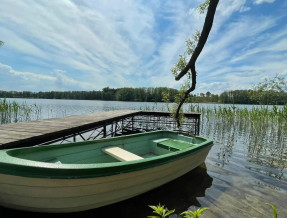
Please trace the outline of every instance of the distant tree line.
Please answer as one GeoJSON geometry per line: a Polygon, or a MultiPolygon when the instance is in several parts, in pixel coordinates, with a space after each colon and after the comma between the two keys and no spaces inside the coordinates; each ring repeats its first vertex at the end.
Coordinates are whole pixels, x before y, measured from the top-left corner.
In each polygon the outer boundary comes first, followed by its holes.
{"type": "Polygon", "coordinates": [[[230,91],[226,91],[222,92],[220,95],[215,95],[208,92],[206,94],[202,93],[195,95],[192,96],[192,102],[203,103],[214,103],[237,104],[249,104],[272,105],[286,105],[287,103],[287,92],[270,90],[260,91],[262,90],[234,90],[230,91]]]}
{"type": "Polygon", "coordinates": [[[119,88],[117,89],[106,87],[99,91],[55,91],[41,92],[19,91],[0,91],[0,98],[29,98],[52,99],[64,99],[87,100],[97,100],[120,101],[127,101],[150,102],[162,102],[164,92],[169,94],[169,101],[173,103],[175,95],[178,93],[178,90],[170,88],[163,87],[151,88],[119,88]]]}
{"type": "Polygon", "coordinates": [[[221,103],[247,104],[251,104],[272,105],[287,105],[287,77],[277,75],[271,78],[267,78],[263,81],[256,85],[253,89],[247,90],[242,90],[226,91],[220,94],[219,98],[221,103]]]}
{"type": "Polygon", "coordinates": [[[209,92],[204,93],[200,93],[196,95],[191,95],[191,100],[192,102],[201,103],[219,103],[220,101],[220,96],[217,94],[212,94],[212,93],[208,91],[209,92]]]}
{"type": "Polygon", "coordinates": [[[232,91],[224,91],[224,92],[220,94],[219,98],[221,103],[242,104],[258,104],[258,101],[252,98],[251,92],[253,91],[249,90],[234,90],[232,91]]]}
{"type": "MultiPolygon", "coordinates": [[[[121,88],[115,89],[107,87],[99,91],[61,91],[39,92],[33,92],[25,91],[21,92],[13,91],[0,91],[0,98],[30,98],[53,99],[64,99],[87,100],[97,100],[120,101],[156,102],[174,102],[178,90],[164,87],[152,88],[121,88]]],[[[218,95],[209,92],[196,94],[197,95],[191,95],[191,102],[196,103],[214,103],[237,104],[251,104],[274,105],[283,105],[287,104],[287,92],[283,91],[265,90],[258,90],[241,90],[225,91],[218,95]]]]}

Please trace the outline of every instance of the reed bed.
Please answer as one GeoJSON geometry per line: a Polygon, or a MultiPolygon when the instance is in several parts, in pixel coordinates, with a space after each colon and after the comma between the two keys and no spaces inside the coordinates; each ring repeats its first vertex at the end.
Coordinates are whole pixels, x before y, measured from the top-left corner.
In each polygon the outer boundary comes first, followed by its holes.
{"type": "Polygon", "coordinates": [[[190,111],[201,113],[201,134],[214,139],[216,141],[221,145],[219,149],[218,156],[221,165],[227,164],[234,153],[245,156],[250,165],[249,167],[258,172],[263,173],[280,180],[287,181],[285,170],[287,166],[287,105],[281,107],[275,106],[254,106],[241,108],[234,105],[224,106],[205,107],[200,105],[191,105],[190,111]]]}
{"type": "Polygon", "coordinates": [[[35,104],[31,105],[27,105],[29,104],[25,103],[20,104],[14,101],[10,102],[5,99],[0,99],[0,124],[15,123],[41,119],[41,107],[35,104]]]}

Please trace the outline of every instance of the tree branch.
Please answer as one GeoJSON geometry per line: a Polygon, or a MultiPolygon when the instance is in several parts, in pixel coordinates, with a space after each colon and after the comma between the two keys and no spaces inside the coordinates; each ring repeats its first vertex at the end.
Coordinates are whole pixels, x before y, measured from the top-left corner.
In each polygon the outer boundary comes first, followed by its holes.
{"type": "Polygon", "coordinates": [[[180,125],[179,116],[180,112],[180,108],[181,108],[185,101],[188,97],[189,94],[195,89],[196,85],[196,73],[197,75],[195,68],[194,66],[191,70],[192,74],[192,83],[191,87],[187,90],[185,91],[184,95],[179,104],[177,108],[175,116],[178,128],[180,125]]]}
{"type": "Polygon", "coordinates": [[[186,74],[187,74],[188,70],[191,70],[192,76],[192,83],[191,87],[187,90],[185,92],[182,98],[181,99],[176,111],[175,117],[177,124],[178,127],[180,127],[180,121],[179,119],[180,109],[191,92],[195,89],[196,85],[196,77],[197,73],[196,72],[195,65],[196,61],[202,50],[207,40],[212,27],[215,14],[216,10],[219,0],[210,0],[210,1],[203,28],[199,39],[196,47],[190,59],[188,64],[186,66],[175,78],[175,80],[179,80],[186,74]]]}
{"type": "Polygon", "coordinates": [[[212,27],[215,14],[217,5],[218,5],[219,0],[210,0],[210,2],[206,16],[204,24],[199,40],[195,49],[190,59],[188,64],[186,66],[175,78],[177,81],[181,79],[188,71],[190,69],[194,66],[195,68],[195,63],[203,48],[207,40],[212,27]]]}

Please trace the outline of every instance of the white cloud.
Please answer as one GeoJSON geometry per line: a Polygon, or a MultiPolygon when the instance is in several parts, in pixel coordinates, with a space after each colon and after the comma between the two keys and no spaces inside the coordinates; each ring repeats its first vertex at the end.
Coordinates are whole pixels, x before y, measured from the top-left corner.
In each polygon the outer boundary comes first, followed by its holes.
{"type": "MultiPolygon", "coordinates": [[[[101,89],[107,86],[115,88],[128,86],[133,87],[166,86],[179,88],[180,83],[175,81],[170,72],[171,68],[185,49],[185,40],[191,36],[196,29],[201,30],[205,15],[200,15],[196,8],[203,1],[138,1],[126,0],[120,2],[116,0],[99,2],[91,1],[53,0],[49,1],[41,0],[25,0],[19,1],[1,0],[0,17],[0,26],[1,39],[6,43],[0,50],[1,67],[1,87],[8,89],[53,90],[80,90],[101,89]]],[[[219,2],[213,27],[207,43],[197,62],[198,78],[197,89],[201,92],[248,87],[268,74],[282,73],[286,72],[286,51],[287,39],[286,24],[282,24],[285,14],[281,14],[258,12],[254,10],[256,4],[275,1],[267,1],[225,0],[219,2]]]]}
{"type": "Polygon", "coordinates": [[[223,17],[228,17],[232,15],[233,13],[237,11],[242,12],[246,11],[248,7],[245,6],[246,2],[246,0],[226,0],[224,1],[220,1],[218,6],[217,13],[218,13],[223,17]]]}
{"type": "Polygon", "coordinates": [[[30,72],[23,72],[15,70],[10,66],[0,63],[0,75],[2,79],[0,82],[0,89],[11,90],[11,81],[13,84],[13,90],[18,91],[24,91],[49,90],[50,87],[53,87],[53,90],[61,91],[66,90],[73,90],[77,87],[82,90],[90,90],[95,88],[95,84],[94,86],[93,83],[82,81],[75,80],[66,75],[65,71],[57,69],[49,75],[41,74],[30,72]],[[30,88],[26,90],[22,88],[30,88]],[[9,83],[5,82],[9,81],[9,83]]]}
{"type": "Polygon", "coordinates": [[[255,0],[254,3],[255,4],[269,3],[272,3],[276,1],[274,0],[255,0]]]}
{"type": "Polygon", "coordinates": [[[229,88],[229,84],[226,82],[215,82],[207,83],[203,82],[201,83],[200,83],[196,90],[196,93],[207,93],[205,92],[209,91],[213,94],[219,94],[228,89],[229,88]]]}
{"type": "Polygon", "coordinates": [[[4,27],[5,28],[1,27],[0,26],[1,38],[5,43],[5,47],[7,47],[10,49],[17,50],[19,53],[32,56],[36,56],[40,58],[45,58],[47,57],[43,51],[38,47],[36,45],[29,41],[24,38],[20,37],[14,32],[4,27]]]}
{"type": "Polygon", "coordinates": [[[4,74],[11,76],[14,76],[28,81],[29,80],[33,81],[40,80],[44,80],[53,81],[56,79],[50,76],[44,75],[28,72],[23,72],[14,70],[12,67],[4,64],[0,63],[0,72],[1,76],[4,76],[4,74]]]}
{"type": "Polygon", "coordinates": [[[61,91],[72,90],[75,88],[73,87],[78,87],[79,90],[91,90],[96,87],[95,86],[88,82],[80,81],[73,79],[66,75],[65,76],[65,71],[61,70],[56,70],[53,72],[57,75],[53,78],[55,78],[55,89],[61,91]]]}
{"type": "MultiPolygon", "coordinates": [[[[92,2],[85,2],[90,5],[77,5],[71,1],[17,1],[12,4],[9,0],[4,0],[0,2],[3,9],[0,14],[0,23],[4,24],[0,30],[6,34],[1,36],[5,42],[5,47],[16,52],[39,58],[38,59],[40,63],[42,59],[49,62],[50,67],[60,66],[65,69],[74,69],[83,73],[86,77],[95,78],[103,83],[107,82],[106,77],[112,79],[112,83],[117,84],[117,79],[124,80],[116,74],[127,75],[132,74],[135,70],[134,66],[139,66],[143,64],[141,58],[154,52],[155,46],[154,33],[153,29],[154,23],[153,14],[149,8],[132,1],[125,1],[120,4],[117,0],[113,4],[104,2],[100,4],[92,2]],[[18,14],[21,10],[21,16],[11,16],[11,14],[18,14]]],[[[100,89],[103,85],[98,86],[100,89]]]]}

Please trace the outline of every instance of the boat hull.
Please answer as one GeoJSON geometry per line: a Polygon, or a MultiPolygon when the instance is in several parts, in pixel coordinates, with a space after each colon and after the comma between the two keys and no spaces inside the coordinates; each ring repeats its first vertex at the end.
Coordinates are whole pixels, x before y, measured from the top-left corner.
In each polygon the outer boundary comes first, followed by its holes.
{"type": "Polygon", "coordinates": [[[64,179],[50,178],[37,178],[20,176],[5,174],[0,174],[0,204],[6,207],[22,210],[40,212],[61,213],[82,211],[96,208],[124,200],[138,195],[153,189],[173,180],[183,175],[204,162],[212,145],[209,145],[201,149],[191,155],[160,165],[145,169],[108,176],[89,178],[68,178],[64,179]]]}

